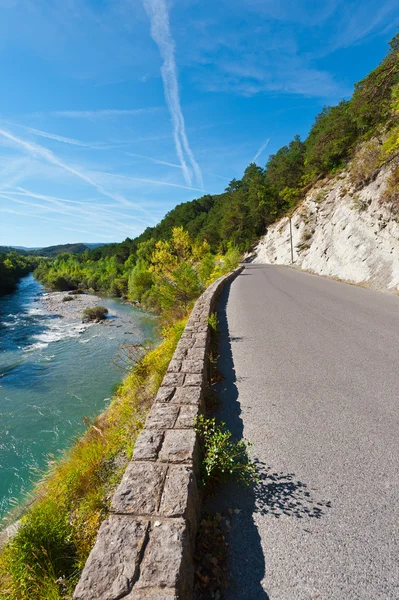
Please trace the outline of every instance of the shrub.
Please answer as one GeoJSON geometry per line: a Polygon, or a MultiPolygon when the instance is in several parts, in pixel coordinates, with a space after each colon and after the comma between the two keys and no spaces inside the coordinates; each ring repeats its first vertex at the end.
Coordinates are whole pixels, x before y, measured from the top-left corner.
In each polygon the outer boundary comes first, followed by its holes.
{"type": "Polygon", "coordinates": [[[85,291],[83,289],[79,288],[78,289],[70,291],[68,295],[74,296],[75,295],[80,295],[85,294],[85,291]]]}
{"type": "Polygon", "coordinates": [[[385,205],[389,208],[394,215],[399,215],[399,165],[390,174],[387,182],[387,186],[385,190],[380,199],[380,204],[385,205]]]}
{"type": "Polygon", "coordinates": [[[98,307],[89,308],[85,308],[83,312],[83,321],[90,321],[98,322],[103,320],[106,319],[106,315],[108,314],[108,310],[106,307],[102,306],[96,306],[98,307]]]}
{"type": "Polygon", "coordinates": [[[56,275],[51,277],[45,281],[46,285],[52,289],[56,291],[67,291],[72,290],[74,286],[65,277],[56,275]]]}
{"type": "Polygon", "coordinates": [[[372,139],[363,144],[356,154],[355,158],[351,164],[349,178],[351,183],[357,187],[359,187],[366,184],[369,179],[377,170],[381,163],[381,157],[382,155],[380,143],[376,139],[372,139]]]}
{"type": "Polygon", "coordinates": [[[215,418],[208,419],[201,415],[195,420],[195,428],[200,438],[203,451],[203,458],[201,466],[202,470],[202,482],[206,485],[211,485],[232,479],[247,485],[257,479],[255,463],[248,456],[248,449],[251,444],[244,440],[232,441],[232,432],[225,428],[225,423],[216,424],[215,418]]]}
{"type": "Polygon", "coordinates": [[[66,302],[73,301],[75,299],[74,296],[73,296],[68,295],[63,297],[62,302],[66,302]]]}

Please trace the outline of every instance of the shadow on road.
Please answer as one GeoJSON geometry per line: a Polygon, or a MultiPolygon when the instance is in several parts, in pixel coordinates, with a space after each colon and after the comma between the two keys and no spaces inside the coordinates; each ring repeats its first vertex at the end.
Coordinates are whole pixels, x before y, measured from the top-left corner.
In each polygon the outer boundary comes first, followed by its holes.
{"type": "MultiPolygon", "coordinates": [[[[226,595],[227,600],[270,600],[261,583],[265,576],[267,567],[258,530],[254,520],[254,514],[258,513],[279,518],[284,515],[300,519],[305,518],[320,518],[323,514],[323,507],[330,507],[329,503],[314,502],[305,483],[297,479],[293,473],[272,472],[265,464],[258,462],[259,482],[247,487],[232,483],[221,486],[216,498],[209,502],[209,508],[223,513],[232,508],[230,539],[230,565],[231,583],[226,595]]],[[[221,402],[217,417],[225,423],[235,439],[241,439],[243,435],[243,424],[240,404],[238,398],[237,382],[232,353],[231,342],[240,342],[243,338],[230,338],[226,312],[230,286],[226,286],[218,303],[218,315],[220,335],[220,355],[218,366],[224,379],[216,385],[214,390],[221,402]]]]}
{"type": "MultiPolygon", "coordinates": [[[[265,574],[265,561],[261,545],[261,539],[253,519],[253,514],[256,508],[256,492],[255,487],[245,487],[231,484],[222,485],[216,497],[210,503],[210,508],[224,512],[231,508],[234,516],[231,521],[230,540],[231,557],[230,562],[231,581],[229,589],[226,594],[226,598],[230,600],[270,600],[261,583],[265,574]]],[[[228,285],[223,292],[218,305],[218,314],[220,334],[220,357],[217,365],[223,376],[223,380],[215,386],[215,392],[221,401],[221,405],[217,416],[227,424],[235,439],[243,438],[243,423],[240,415],[241,411],[236,384],[236,379],[226,314],[226,308],[230,287],[228,285]]],[[[233,341],[240,342],[237,338],[233,341]]]]}

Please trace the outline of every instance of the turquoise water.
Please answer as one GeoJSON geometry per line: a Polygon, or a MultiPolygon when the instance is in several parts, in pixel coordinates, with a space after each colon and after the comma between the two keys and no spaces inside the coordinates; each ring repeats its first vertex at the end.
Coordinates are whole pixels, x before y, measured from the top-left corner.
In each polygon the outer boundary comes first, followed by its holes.
{"type": "Polygon", "coordinates": [[[122,345],[141,342],[154,336],[154,320],[145,313],[117,299],[103,297],[101,301],[115,317],[106,323],[83,326],[80,321],[50,315],[39,301],[45,290],[33,275],[23,278],[16,293],[0,299],[0,519],[32,488],[32,484],[51,456],[66,448],[85,428],[83,417],[96,415],[108,405],[114,386],[123,379],[123,374],[112,362],[122,345]]]}

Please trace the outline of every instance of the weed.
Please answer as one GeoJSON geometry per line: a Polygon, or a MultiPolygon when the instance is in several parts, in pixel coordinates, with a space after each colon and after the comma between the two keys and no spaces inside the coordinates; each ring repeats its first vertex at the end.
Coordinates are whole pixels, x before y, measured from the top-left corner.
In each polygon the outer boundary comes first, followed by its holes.
{"type": "Polygon", "coordinates": [[[208,318],[208,323],[210,327],[213,332],[217,332],[218,330],[218,326],[219,322],[218,320],[217,313],[212,313],[208,318]]]}
{"type": "Polygon", "coordinates": [[[353,195],[353,200],[352,205],[353,209],[362,212],[368,209],[368,202],[365,200],[361,198],[359,193],[357,193],[353,195]]]}
{"type": "Polygon", "coordinates": [[[203,484],[209,486],[226,481],[230,479],[243,483],[247,485],[256,479],[256,467],[254,462],[248,457],[248,450],[251,444],[245,440],[232,441],[232,432],[227,430],[224,423],[216,424],[215,418],[205,418],[202,414],[195,420],[195,427],[200,439],[203,451],[203,458],[201,466],[202,472],[202,480],[203,484]]]}

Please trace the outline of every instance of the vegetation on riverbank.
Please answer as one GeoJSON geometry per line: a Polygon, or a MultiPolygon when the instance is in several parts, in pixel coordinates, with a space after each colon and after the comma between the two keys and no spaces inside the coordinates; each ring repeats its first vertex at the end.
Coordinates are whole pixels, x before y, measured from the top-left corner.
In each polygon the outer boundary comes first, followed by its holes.
{"type": "Polygon", "coordinates": [[[99,525],[106,516],[112,494],[132,453],[136,438],[143,425],[146,415],[166,370],[193,304],[204,288],[215,279],[236,266],[240,257],[236,249],[230,248],[224,257],[211,256],[207,244],[193,242],[183,229],[175,227],[170,240],[157,242],[148,261],[131,276],[141,300],[147,295],[160,314],[163,342],[155,349],[150,351],[138,361],[119,388],[109,409],[90,424],[86,433],[59,462],[53,465],[33,492],[34,503],[28,511],[16,536],[5,548],[0,556],[0,600],[63,600],[70,597],[86,559],[94,542],[99,525]]]}
{"type": "Polygon", "coordinates": [[[35,501],[22,521],[22,525],[17,534],[0,555],[0,600],[63,600],[70,597],[93,544],[100,524],[106,516],[113,491],[120,480],[127,463],[131,457],[136,438],[144,423],[146,415],[167,368],[185,324],[184,319],[163,330],[163,342],[156,348],[147,353],[136,365],[119,388],[108,410],[94,419],[83,436],[62,459],[51,467],[33,493],[35,501]]]}
{"type": "Polygon", "coordinates": [[[7,254],[0,253],[0,296],[11,293],[14,291],[20,278],[34,270],[38,263],[38,259],[27,256],[23,256],[15,252],[11,252],[7,254]]]}

